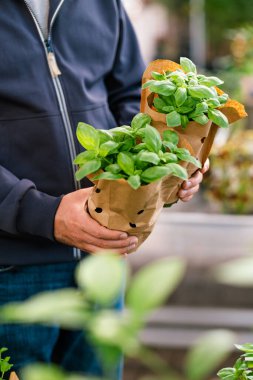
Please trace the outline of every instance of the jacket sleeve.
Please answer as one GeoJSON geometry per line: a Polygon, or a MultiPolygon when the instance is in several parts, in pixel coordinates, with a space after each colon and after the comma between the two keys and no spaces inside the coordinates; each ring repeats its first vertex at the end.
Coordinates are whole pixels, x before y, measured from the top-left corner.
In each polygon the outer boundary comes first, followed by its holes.
{"type": "Polygon", "coordinates": [[[52,240],[54,240],[54,217],[62,197],[54,197],[41,192],[37,190],[35,184],[29,180],[25,179],[19,179],[10,172],[1,166],[0,167],[0,230],[15,235],[29,235],[38,236],[52,240]]]}
{"type": "Polygon", "coordinates": [[[122,5],[120,0],[118,2],[119,16],[119,33],[118,46],[112,70],[106,79],[106,83],[108,91],[108,97],[110,108],[118,124],[118,125],[129,124],[134,115],[139,112],[140,106],[141,78],[145,68],[140,51],[136,36],[131,23],[122,5]]]}

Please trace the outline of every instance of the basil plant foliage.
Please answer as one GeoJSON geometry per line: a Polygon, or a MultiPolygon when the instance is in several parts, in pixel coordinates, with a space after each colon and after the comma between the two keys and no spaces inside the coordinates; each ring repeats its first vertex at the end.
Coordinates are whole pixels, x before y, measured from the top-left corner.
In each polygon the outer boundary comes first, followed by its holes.
{"type": "Polygon", "coordinates": [[[252,380],[253,376],[253,344],[251,343],[245,343],[247,344],[240,345],[236,344],[235,347],[243,352],[243,353],[236,361],[233,367],[227,367],[222,369],[217,373],[218,377],[222,380],[252,380]]]}
{"type": "Polygon", "coordinates": [[[86,150],[78,155],[73,162],[80,167],[76,173],[76,179],[80,180],[93,173],[95,174],[92,180],[98,180],[100,179],[113,180],[125,179],[133,189],[137,189],[142,185],[148,184],[169,175],[173,175],[184,180],[188,178],[186,170],[179,163],[182,161],[190,162],[200,169],[201,164],[197,159],[193,157],[187,149],[178,147],[179,138],[176,132],[169,130],[164,131],[162,138],[156,129],[150,125],[151,119],[149,115],[139,113],[133,119],[130,126],[123,126],[114,128],[110,130],[99,130],[88,124],[83,123],[79,123],[77,129],[77,137],[80,143],[86,150]]]}
{"type": "Polygon", "coordinates": [[[153,105],[158,112],[166,114],[166,122],[169,127],[176,127],[181,126],[185,129],[189,121],[194,121],[204,126],[210,120],[220,127],[227,128],[229,124],[226,117],[218,108],[225,104],[228,99],[228,95],[224,93],[220,96],[215,88],[225,82],[214,76],[209,77],[198,74],[195,64],[188,58],[181,57],[180,60],[181,69],[172,72],[168,71],[162,73],[152,72],[153,80],[149,80],[143,85],[143,89],[148,88],[153,93],[157,95],[154,98],[153,105]]]}

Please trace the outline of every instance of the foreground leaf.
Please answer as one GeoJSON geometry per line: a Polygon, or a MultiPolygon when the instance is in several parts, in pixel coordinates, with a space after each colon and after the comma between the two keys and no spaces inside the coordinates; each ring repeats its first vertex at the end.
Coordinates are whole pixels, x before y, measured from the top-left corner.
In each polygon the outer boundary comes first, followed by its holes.
{"type": "Polygon", "coordinates": [[[247,286],[245,287],[253,286],[253,258],[249,257],[247,258],[239,259],[219,265],[218,267],[214,269],[213,273],[216,280],[222,283],[237,286],[247,286]]]}
{"type": "Polygon", "coordinates": [[[186,375],[189,380],[204,380],[216,370],[219,365],[226,359],[231,352],[233,348],[233,343],[235,339],[235,335],[231,332],[226,330],[214,330],[209,332],[202,336],[188,354],[186,358],[186,375]]]}
{"type": "Polygon", "coordinates": [[[158,307],[170,296],[181,280],[184,273],[185,267],[183,260],[176,258],[168,258],[170,259],[165,259],[154,262],[139,271],[137,275],[132,280],[127,295],[127,307],[134,310],[136,312],[145,313],[158,307]]]}
{"type": "Polygon", "coordinates": [[[77,136],[78,140],[83,147],[88,150],[92,150],[97,151],[100,143],[100,139],[98,131],[92,126],[88,124],[80,122],[77,127],[77,136]]]}
{"type": "Polygon", "coordinates": [[[82,165],[80,169],[76,171],[75,176],[78,181],[79,181],[88,175],[93,173],[99,170],[101,166],[101,160],[97,159],[86,162],[82,165]]]}

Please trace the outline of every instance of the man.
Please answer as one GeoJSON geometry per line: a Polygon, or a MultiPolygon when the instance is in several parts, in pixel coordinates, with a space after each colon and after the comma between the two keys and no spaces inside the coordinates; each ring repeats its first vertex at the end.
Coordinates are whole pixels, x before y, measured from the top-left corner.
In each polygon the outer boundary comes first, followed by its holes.
{"type": "MultiPolygon", "coordinates": [[[[102,1],[98,0],[49,0],[8,0],[0,3],[0,160],[0,304],[12,301],[20,301],[42,291],[74,286],[73,272],[79,260],[86,255],[102,249],[112,249],[123,255],[136,246],[137,238],[118,231],[109,230],[92,220],[84,207],[90,192],[90,182],[77,183],[74,176],[73,159],[81,149],[75,136],[75,129],[78,122],[83,121],[101,128],[111,128],[117,125],[128,124],[139,108],[140,82],[144,68],[132,28],[119,0],[102,1]]],[[[85,373],[98,375],[100,371],[96,358],[88,344],[80,343],[80,334],[63,332],[56,327],[49,328],[37,326],[7,326],[0,326],[0,343],[7,347],[17,370],[30,362],[39,361],[60,363],[69,370],[81,370],[85,373]],[[76,352],[75,361],[70,356],[76,352]]],[[[199,172],[189,182],[185,183],[179,193],[182,200],[188,201],[198,189],[203,175],[199,172]]]]}

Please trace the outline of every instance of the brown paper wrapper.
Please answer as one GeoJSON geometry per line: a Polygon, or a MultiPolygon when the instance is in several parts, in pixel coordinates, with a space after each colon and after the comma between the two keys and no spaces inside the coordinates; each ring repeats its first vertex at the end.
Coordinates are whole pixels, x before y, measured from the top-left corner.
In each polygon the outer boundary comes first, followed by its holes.
{"type": "Polygon", "coordinates": [[[135,191],[127,182],[123,180],[100,180],[96,181],[93,191],[88,200],[88,209],[91,217],[104,226],[110,229],[123,231],[138,237],[138,247],[144,242],[151,232],[163,207],[164,203],[162,197],[162,181],[157,181],[147,185],[142,186],[135,191]]]}
{"type": "Polygon", "coordinates": [[[19,379],[16,374],[15,372],[11,372],[9,379],[10,380],[19,380],[19,379]]]}
{"type": "MultiPolygon", "coordinates": [[[[152,107],[154,96],[148,88],[143,90],[142,89],[141,106],[140,111],[149,115],[152,119],[152,124],[162,134],[165,130],[170,129],[176,132],[179,137],[179,147],[188,149],[192,155],[197,158],[203,165],[209,154],[216,134],[219,127],[210,121],[205,125],[201,125],[195,122],[190,122],[184,130],[182,127],[169,128],[166,123],[166,115],[155,111],[152,107]]],[[[162,182],[162,197],[165,204],[174,204],[178,199],[177,193],[183,181],[172,176],[164,178],[162,182]]],[[[157,60],[150,63],[143,75],[143,84],[152,78],[151,73],[154,71],[162,73],[164,71],[173,71],[180,68],[180,65],[168,60],[157,60]]],[[[230,123],[247,116],[243,106],[239,103],[233,100],[229,100],[223,107],[219,108],[227,117],[230,123]]],[[[191,177],[192,175],[197,169],[193,164],[183,162],[180,164],[187,169],[188,177],[191,177]]],[[[217,89],[220,94],[224,93],[219,89],[217,89]]]]}

